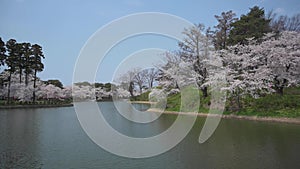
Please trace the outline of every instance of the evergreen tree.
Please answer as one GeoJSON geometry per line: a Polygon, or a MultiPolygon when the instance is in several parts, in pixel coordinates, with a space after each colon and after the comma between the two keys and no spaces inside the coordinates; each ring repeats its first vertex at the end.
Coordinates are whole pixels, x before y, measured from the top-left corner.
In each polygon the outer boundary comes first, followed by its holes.
{"type": "MultiPolygon", "coordinates": [[[[1,38],[0,39],[0,67],[4,65],[5,65],[6,53],[5,43],[3,42],[1,38]]],[[[3,86],[4,80],[3,78],[0,78],[0,88],[4,87],[3,86]]]]}
{"type": "Polygon", "coordinates": [[[270,21],[270,19],[266,19],[265,17],[265,13],[263,8],[259,8],[258,6],[254,6],[253,8],[250,8],[250,12],[246,15],[242,15],[240,19],[230,25],[234,27],[232,29],[230,32],[228,42],[230,45],[241,44],[247,44],[247,39],[249,38],[253,38],[258,39],[264,36],[265,33],[271,32],[271,29],[269,25],[270,21]]]}
{"type": "Polygon", "coordinates": [[[28,78],[29,74],[33,73],[32,67],[30,66],[32,66],[30,61],[30,57],[32,56],[31,44],[29,43],[22,43],[22,47],[23,61],[23,65],[25,76],[25,84],[27,87],[28,83],[28,78]]]}
{"type": "Polygon", "coordinates": [[[36,84],[37,76],[37,72],[41,72],[44,68],[44,66],[42,62],[42,60],[44,57],[42,50],[42,47],[37,44],[33,44],[35,45],[32,45],[32,53],[31,62],[31,66],[34,71],[34,78],[33,89],[34,87],[33,94],[33,102],[35,102],[36,96],[35,89],[36,91],[36,84]]]}
{"type": "MultiPolygon", "coordinates": [[[[52,80],[48,80],[44,82],[46,85],[52,84],[53,85],[60,88],[61,89],[63,89],[63,85],[59,80],[55,79],[50,79],[52,80]]],[[[95,85],[96,87],[96,84],[95,85]]]]}
{"type": "Polygon", "coordinates": [[[5,55],[6,51],[5,44],[0,37],[0,66],[4,65],[5,57],[6,59],[6,53],[5,55]]]}
{"type": "Polygon", "coordinates": [[[16,67],[18,66],[18,52],[17,43],[15,39],[9,39],[11,40],[7,41],[6,45],[8,53],[8,55],[5,61],[6,64],[8,68],[7,70],[9,73],[8,81],[7,96],[7,102],[9,105],[10,101],[10,96],[11,78],[12,74],[16,71],[16,67]]]}

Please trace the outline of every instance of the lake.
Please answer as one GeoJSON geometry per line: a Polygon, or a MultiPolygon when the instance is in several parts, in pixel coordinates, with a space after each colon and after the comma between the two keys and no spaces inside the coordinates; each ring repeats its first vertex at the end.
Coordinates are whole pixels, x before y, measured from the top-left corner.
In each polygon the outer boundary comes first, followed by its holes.
{"type": "MultiPolygon", "coordinates": [[[[104,150],[95,144],[86,134],[81,127],[73,107],[62,107],[58,108],[10,109],[4,110],[0,110],[0,168],[20,168],[71,169],[153,169],[182,169],[241,168],[245,169],[264,168],[300,168],[300,125],[277,123],[249,121],[233,119],[222,119],[216,131],[208,141],[202,144],[198,144],[198,137],[205,120],[203,117],[198,117],[195,125],[185,139],[174,148],[158,156],[142,159],[133,159],[116,156],[104,150]]],[[[101,102],[99,104],[106,119],[115,129],[128,136],[141,137],[146,137],[156,135],[171,126],[177,116],[164,114],[155,121],[148,124],[132,123],[119,114],[111,102],[101,102]]],[[[145,109],[145,106],[137,106],[137,108],[145,109]]]]}

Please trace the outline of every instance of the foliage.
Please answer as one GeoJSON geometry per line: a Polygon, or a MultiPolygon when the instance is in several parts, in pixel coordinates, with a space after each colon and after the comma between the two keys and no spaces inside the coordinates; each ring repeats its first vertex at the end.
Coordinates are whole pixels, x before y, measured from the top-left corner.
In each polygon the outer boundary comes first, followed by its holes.
{"type": "MultiPolygon", "coordinates": [[[[266,116],[287,117],[299,117],[300,115],[300,95],[295,95],[286,93],[285,95],[281,96],[277,94],[265,95],[267,96],[256,99],[249,97],[244,100],[244,108],[239,112],[237,114],[241,115],[245,115],[266,116]]],[[[299,88],[289,88],[289,90],[300,92],[299,88]]]]}
{"type": "Polygon", "coordinates": [[[63,85],[59,80],[55,79],[50,79],[52,80],[48,80],[44,82],[46,85],[52,84],[53,85],[62,89],[63,89],[63,85]]]}
{"type": "Polygon", "coordinates": [[[158,76],[159,72],[157,68],[150,68],[146,69],[136,68],[132,68],[134,69],[128,71],[123,74],[122,73],[118,79],[116,79],[115,83],[119,84],[124,89],[128,90],[128,91],[131,95],[131,97],[134,97],[135,95],[139,95],[146,91],[151,89],[153,88],[158,76]]]}
{"type": "MultiPolygon", "coordinates": [[[[186,29],[183,32],[184,37],[183,41],[178,43],[179,49],[180,47],[179,54],[180,58],[182,59],[182,63],[184,63],[188,64],[193,67],[193,71],[195,72],[195,77],[194,75],[195,80],[197,83],[203,94],[203,98],[208,96],[207,90],[207,86],[203,85],[207,80],[209,73],[207,69],[207,60],[209,59],[209,55],[212,49],[212,44],[211,39],[209,35],[203,33],[205,29],[204,25],[202,24],[198,24],[186,29]]],[[[184,66],[187,67],[189,66],[184,66]]]]}
{"type": "Polygon", "coordinates": [[[1,38],[0,39],[0,66],[4,65],[6,56],[6,52],[5,43],[3,42],[1,38]]]}
{"type": "MultiPolygon", "coordinates": [[[[177,94],[172,94],[168,95],[167,100],[166,110],[171,111],[180,111],[181,107],[181,94],[179,93],[175,93],[177,94]]],[[[208,113],[209,108],[210,104],[210,96],[206,97],[203,97],[202,93],[203,92],[199,91],[199,95],[200,101],[199,106],[199,110],[198,112],[204,113],[208,113]]]]}
{"type": "Polygon", "coordinates": [[[32,45],[29,43],[18,43],[15,39],[11,39],[6,42],[6,45],[1,38],[0,43],[0,66],[4,65],[8,68],[2,73],[1,82],[2,89],[5,84],[7,89],[6,96],[8,104],[10,101],[12,92],[15,92],[15,90],[11,91],[11,87],[19,87],[24,89],[23,96],[19,96],[26,100],[31,97],[34,103],[35,99],[35,94],[37,77],[37,73],[43,70],[44,66],[42,60],[44,57],[41,46],[37,44],[32,45]],[[12,84],[12,79],[16,74],[18,72],[18,80],[19,84],[12,84]],[[27,86],[29,85],[30,78],[33,78],[33,82],[31,87],[27,86]],[[32,92],[32,97],[28,96],[28,91],[32,92]],[[23,78],[23,74],[25,74],[25,78],[23,78]]]}
{"type": "Polygon", "coordinates": [[[265,17],[265,13],[263,8],[259,8],[258,6],[254,6],[253,8],[250,8],[250,12],[246,15],[242,15],[239,20],[238,20],[230,25],[233,27],[230,32],[228,42],[230,45],[241,44],[245,44],[247,43],[247,39],[250,38],[254,37],[256,39],[263,37],[265,33],[267,33],[271,31],[271,29],[269,25],[270,19],[266,19],[265,17]]]}
{"type": "Polygon", "coordinates": [[[214,37],[213,42],[216,50],[226,49],[227,45],[228,37],[230,32],[232,28],[232,24],[238,19],[234,17],[237,15],[232,11],[230,10],[231,11],[223,12],[222,12],[220,16],[216,15],[215,16],[218,22],[218,25],[214,26],[215,30],[214,33],[214,37]]]}
{"type": "Polygon", "coordinates": [[[148,92],[145,92],[139,95],[131,97],[130,100],[133,101],[149,101],[149,96],[148,98],[150,91],[146,91],[148,92]]]}
{"type": "Polygon", "coordinates": [[[299,42],[300,34],[295,32],[282,32],[278,37],[274,37],[273,34],[267,34],[263,39],[265,40],[259,44],[254,40],[248,40],[249,45],[237,45],[229,47],[228,50],[219,51],[218,54],[222,58],[223,66],[226,71],[228,86],[223,89],[228,91],[230,97],[235,98],[235,104],[237,104],[237,110],[241,109],[240,98],[249,95],[255,98],[271,93],[275,91],[279,94],[283,95],[283,89],[290,86],[295,86],[300,84],[300,73],[299,69],[300,65],[300,40],[299,42]]]}

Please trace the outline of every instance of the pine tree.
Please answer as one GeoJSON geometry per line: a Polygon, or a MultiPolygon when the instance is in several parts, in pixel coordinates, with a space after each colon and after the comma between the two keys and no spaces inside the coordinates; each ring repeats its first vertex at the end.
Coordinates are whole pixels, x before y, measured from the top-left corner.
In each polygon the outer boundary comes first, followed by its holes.
{"type": "Polygon", "coordinates": [[[36,88],[37,72],[41,72],[44,68],[44,66],[42,62],[42,60],[44,57],[42,50],[42,47],[36,44],[32,45],[32,53],[31,62],[31,66],[34,71],[34,78],[33,89],[34,87],[33,94],[33,102],[35,102],[36,98],[36,94],[35,92],[36,88]]]}
{"type": "Polygon", "coordinates": [[[264,36],[265,33],[271,32],[271,29],[269,25],[270,21],[270,19],[266,19],[265,17],[265,13],[263,8],[259,8],[258,6],[254,6],[253,8],[250,8],[250,12],[246,15],[242,15],[240,19],[240,20],[237,21],[231,24],[233,27],[231,31],[230,32],[228,42],[230,45],[241,44],[247,44],[247,39],[250,38],[255,38],[255,40],[259,39],[264,36]]]}

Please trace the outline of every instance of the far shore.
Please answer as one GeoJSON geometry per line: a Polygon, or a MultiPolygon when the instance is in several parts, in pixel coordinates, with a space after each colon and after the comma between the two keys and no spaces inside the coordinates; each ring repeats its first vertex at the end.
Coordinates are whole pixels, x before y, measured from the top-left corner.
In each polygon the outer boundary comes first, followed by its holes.
{"type": "Polygon", "coordinates": [[[63,107],[70,107],[74,105],[71,103],[69,104],[46,104],[42,105],[44,104],[40,104],[24,105],[2,105],[1,104],[0,109],[16,109],[31,108],[48,108],[63,107]]]}
{"type": "MultiPolygon", "coordinates": [[[[196,115],[200,117],[209,117],[207,116],[214,117],[220,117],[226,119],[233,119],[246,120],[259,121],[274,122],[287,123],[296,124],[300,124],[300,116],[299,118],[295,118],[277,117],[266,117],[252,116],[236,115],[230,114],[232,115],[221,115],[217,114],[201,113],[185,112],[167,111],[163,111],[163,114],[180,115],[178,114],[185,115],[196,115]]],[[[160,112],[161,114],[161,110],[152,108],[150,109],[148,109],[147,112],[155,112],[153,113],[160,112]]]]}
{"type": "MultiPolygon", "coordinates": [[[[168,111],[164,111],[163,110],[163,114],[180,115],[178,114],[185,115],[196,115],[200,117],[209,117],[207,116],[214,117],[220,117],[226,119],[233,119],[246,120],[259,121],[274,122],[287,123],[296,124],[300,124],[300,117],[296,118],[278,117],[272,117],[254,116],[236,115],[232,114],[228,115],[221,114],[223,115],[216,114],[202,113],[186,112],[168,111]]],[[[3,109],[14,109],[33,108],[46,108],[65,107],[69,107],[73,106],[73,102],[69,104],[48,104],[42,105],[44,104],[20,105],[0,105],[0,110],[3,109]]],[[[141,101],[129,101],[130,103],[149,104],[154,104],[157,102],[141,101]]],[[[160,109],[151,108],[146,111],[148,112],[152,112],[156,113],[158,112],[162,112],[160,109]]]]}
{"type": "Polygon", "coordinates": [[[157,102],[143,101],[129,101],[129,103],[134,103],[147,104],[156,104],[157,102]]]}

